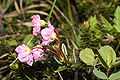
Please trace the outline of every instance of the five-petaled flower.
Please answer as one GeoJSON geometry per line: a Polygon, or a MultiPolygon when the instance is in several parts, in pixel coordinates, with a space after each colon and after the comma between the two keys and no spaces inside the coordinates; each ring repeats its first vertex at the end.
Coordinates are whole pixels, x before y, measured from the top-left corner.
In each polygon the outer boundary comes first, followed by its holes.
{"type": "Polygon", "coordinates": [[[53,41],[55,40],[56,36],[56,34],[54,30],[56,29],[53,27],[54,26],[50,24],[52,23],[48,22],[48,27],[41,30],[42,42],[41,44],[44,45],[48,45],[53,41]]]}
{"type": "Polygon", "coordinates": [[[17,57],[20,61],[21,62],[27,63],[28,65],[32,66],[33,62],[33,56],[32,56],[30,48],[24,44],[20,45],[14,50],[18,53],[18,57],[17,57]]]}

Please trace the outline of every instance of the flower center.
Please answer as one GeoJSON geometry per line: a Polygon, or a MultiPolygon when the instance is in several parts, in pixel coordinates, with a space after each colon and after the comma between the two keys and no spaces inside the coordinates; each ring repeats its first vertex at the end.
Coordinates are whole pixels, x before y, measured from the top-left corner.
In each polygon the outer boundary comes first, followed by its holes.
{"type": "Polygon", "coordinates": [[[51,39],[54,40],[56,39],[56,33],[54,31],[51,36],[51,39]]]}
{"type": "Polygon", "coordinates": [[[26,47],[25,50],[26,54],[30,54],[31,53],[31,49],[28,47],[26,47]]]}

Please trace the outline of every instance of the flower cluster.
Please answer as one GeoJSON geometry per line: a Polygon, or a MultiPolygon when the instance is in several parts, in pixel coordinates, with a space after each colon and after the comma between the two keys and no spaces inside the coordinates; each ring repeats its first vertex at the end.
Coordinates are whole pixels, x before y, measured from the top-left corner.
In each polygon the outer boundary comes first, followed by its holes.
{"type": "Polygon", "coordinates": [[[42,43],[40,44],[45,45],[49,45],[53,40],[54,42],[54,40],[56,37],[55,28],[53,27],[54,26],[50,24],[52,23],[48,22],[48,27],[45,28],[41,30],[42,20],[40,20],[40,16],[38,15],[33,15],[32,18],[33,31],[33,35],[35,35],[36,36],[40,34],[42,37],[42,43]]]}
{"type": "Polygon", "coordinates": [[[45,51],[41,48],[37,48],[39,47],[34,48],[31,50],[27,45],[23,44],[21,45],[19,45],[15,50],[18,54],[18,58],[20,61],[21,62],[27,63],[28,65],[32,66],[34,60],[36,61],[34,62],[44,60],[46,59],[44,52],[45,51]]]}
{"type": "Polygon", "coordinates": [[[37,47],[33,47],[31,50],[27,45],[23,44],[18,46],[15,50],[17,52],[18,56],[16,57],[20,60],[19,61],[27,64],[31,66],[32,66],[33,62],[36,61],[34,62],[39,61],[46,60],[44,48],[43,50],[42,46],[46,46],[50,44],[50,43],[56,39],[56,37],[55,28],[50,24],[52,23],[48,22],[48,27],[41,29],[42,24],[43,25],[42,21],[44,20],[40,20],[40,16],[38,15],[33,15],[32,18],[33,33],[34,37],[35,36],[41,35],[42,36],[42,40],[40,41],[43,41],[39,44],[38,45],[37,47]]]}

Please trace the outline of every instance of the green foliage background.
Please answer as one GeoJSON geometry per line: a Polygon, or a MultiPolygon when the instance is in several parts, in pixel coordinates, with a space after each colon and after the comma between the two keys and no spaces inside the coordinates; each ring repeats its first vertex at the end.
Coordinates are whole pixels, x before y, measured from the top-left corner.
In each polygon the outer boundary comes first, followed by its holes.
{"type": "MultiPolygon", "coordinates": [[[[79,54],[82,49],[89,48],[93,49],[93,51],[97,53],[97,51],[101,46],[108,45],[112,47],[115,51],[118,58],[117,60],[119,61],[120,53],[119,55],[120,43],[120,38],[119,34],[120,30],[120,10],[118,6],[119,6],[120,2],[119,0],[56,0],[56,3],[50,20],[53,25],[60,30],[61,43],[65,43],[65,47],[64,47],[67,51],[67,57],[70,62],[69,64],[60,64],[58,63],[52,58],[45,62],[39,62],[35,63],[32,67],[22,64],[18,61],[11,66],[9,65],[15,60],[16,54],[14,50],[16,46],[22,43],[23,43],[24,39],[31,34],[32,30],[31,21],[31,16],[35,14],[40,14],[41,18],[47,20],[50,11],[53,4],[53,0],[0,0],[0,79],[3,80],[60,80],[58,79],[63,80],[61,79],[68,80],[100,80],[93,73],[93,67],[89,66],[88,66],[79,58],[79,54]]],[[[115,72],[120,70],[119,66],[115,67],[114,67],[112,71],[115,72]]],[[[99,67],[99,63],[97,66],[103,71],[104,71],[104,67],[99,67]]]]}

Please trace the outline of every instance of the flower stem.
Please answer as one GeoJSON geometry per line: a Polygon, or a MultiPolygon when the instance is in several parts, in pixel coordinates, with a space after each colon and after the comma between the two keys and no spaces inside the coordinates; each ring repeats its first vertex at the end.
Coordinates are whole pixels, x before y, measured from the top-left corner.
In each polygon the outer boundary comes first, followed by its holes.
{"type": "Polygon", "coordinates": [[[48,16],[48,22],[50,20],[53,10],[55,6],[56,0],[54,0],[51,10],[48,16]]]}

